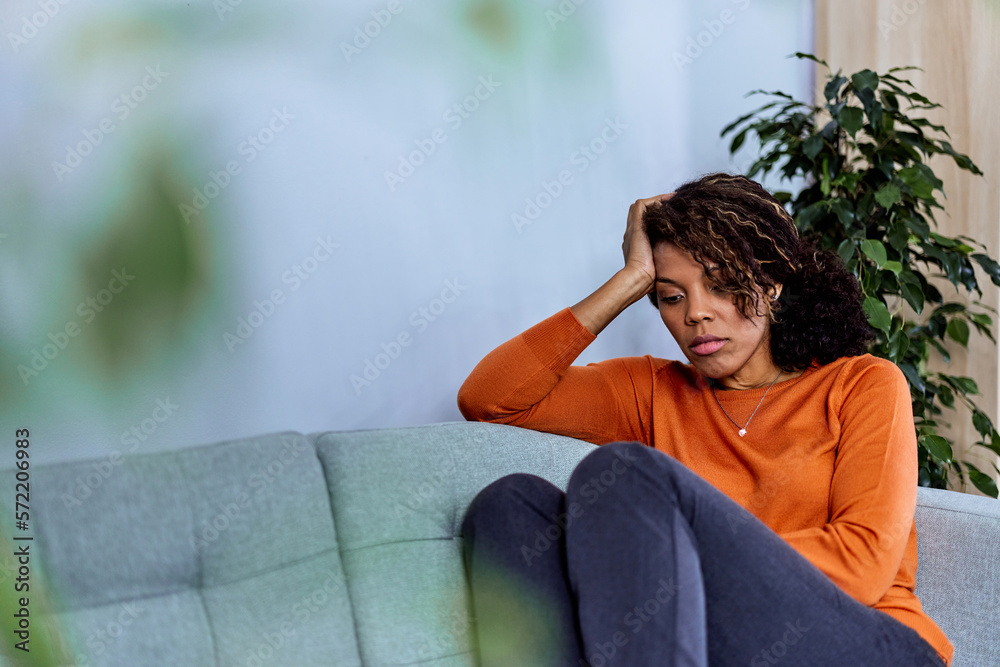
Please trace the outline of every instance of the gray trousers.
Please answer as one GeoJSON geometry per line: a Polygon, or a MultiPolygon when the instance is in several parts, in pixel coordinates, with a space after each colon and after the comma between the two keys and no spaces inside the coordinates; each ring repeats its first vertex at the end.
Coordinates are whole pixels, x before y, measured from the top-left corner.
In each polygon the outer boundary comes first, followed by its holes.
{"type": "Polygon", "coordinates": [[[572,474],[566,493],[538,476],[519,473],[499,479],[478,493],[463,521],[464,556],[482,665],[511,664],[587,667],[666,665],[671,666],[720,666],[943,667],[943,660],[915,631],[887,615],[855,601],[762,522],[672,457],[638,443],[615,443],[599,447],[584,458],[572,474]]]}

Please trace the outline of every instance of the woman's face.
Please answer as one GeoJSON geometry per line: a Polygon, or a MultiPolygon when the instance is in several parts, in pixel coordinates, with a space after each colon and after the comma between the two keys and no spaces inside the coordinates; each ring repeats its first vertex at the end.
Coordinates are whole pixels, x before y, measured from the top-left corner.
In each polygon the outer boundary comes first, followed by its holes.
{"type": "Polygon", "coordinates": [[[745,318],[737,307],[732,295],[722,290],[711,281],[710,273],[715,267],[710,265],[707,270],[688,253],[669,243],[660,243],[652,250],[657,277],[654,287],[662,320],[693,367],[705,377],[717,380],[730,389],[744,389],[769,385],[780,371],[771,361],[769,342],[769,320],[766,313],[745,318]]]}

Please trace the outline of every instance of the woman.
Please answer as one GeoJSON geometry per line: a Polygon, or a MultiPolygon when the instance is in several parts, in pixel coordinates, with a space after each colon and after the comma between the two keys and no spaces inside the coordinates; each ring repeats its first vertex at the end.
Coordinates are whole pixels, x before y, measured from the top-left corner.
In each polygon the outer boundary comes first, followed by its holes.
{"type": "Polygon", "coordinates": [[[480,638],[503,629],[502,602],[483,591],[496,569],[552,606],[545,631],[556,642],[559,665],[894,665],[949,665],[953,647],[914,596],[917,551],[914,518],[917,474],[915,436],[908,385],[895,365],[863,353],[871,339],[856,281],[837,256],[801,241],[786,210],[758,184],[739,176],[714,174],[680,187],[675,193],[638,201],[630,208],[623,246],[626,265],[594,293],[497,348],[478,364],[459,392],[459,407],[468,419],[493,421],[580,438],[603,446],[586,456],[572,473],[566,493],[539,477],[520,473],[496,481],[475,497],[463,524],[466,563],[480,638]],[[571,362],[619,313],[648,294],[689,363],[644,357],[614,359],[581,367],[571,362]],[[552,548],[540,548],[536,534],[553,538],[552,548]]]}

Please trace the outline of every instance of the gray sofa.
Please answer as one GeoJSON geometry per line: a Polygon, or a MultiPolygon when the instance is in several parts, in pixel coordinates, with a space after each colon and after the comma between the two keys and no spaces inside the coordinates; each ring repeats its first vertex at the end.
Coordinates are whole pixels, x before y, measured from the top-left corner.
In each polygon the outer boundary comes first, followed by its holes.
{"type": "MultiPolygon", "coordinates": [[[[517,471],[533,472],[565,488],[572,467],[594,446],[580,441],[503,426],[473,423],[448,423],[408,428],[306,435],[283,433],[157,454],[35,467],[31,471],[32,576],[36,585],[44,574],[52,596],[55,622],[80,665],[295,665],[415,665],[445,667],[474,665],[458,533],[464,511],[477,492],[495,478],[517,471]]],[[[917,514],[920,558],[917,589],[926,609],[956,644],[955,667],[1000,666],[1000,502],[952,492],[919,489],[917,514]]],[[[0,471],[0,525],[9,537],[13,532],[14,470],[0,471]]],[[[0,572],[4,596],[12,590],[11,571],[0,572]]],[[[5,624],[4,652],[13,644],[5,624]]],[[[35,607],[35,628],[44,625],[35,607]]]]}

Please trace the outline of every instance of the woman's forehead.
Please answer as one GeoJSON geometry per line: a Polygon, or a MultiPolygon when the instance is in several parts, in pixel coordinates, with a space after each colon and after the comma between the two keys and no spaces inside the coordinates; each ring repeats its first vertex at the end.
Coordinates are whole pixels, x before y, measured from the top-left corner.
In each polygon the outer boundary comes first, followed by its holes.
{"type": "Polygon", "coordinates": [[[703,257],[699,259],[689,252],[672,243],[666,242],[657,245],[654,251],[654,262],[658,268],[668,272],[684,272],[708,275],[716,273],[719,269],[719,263],[703,257]]]}

